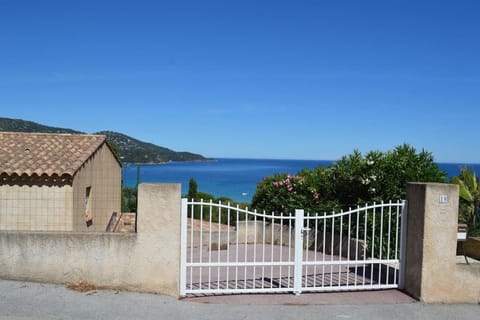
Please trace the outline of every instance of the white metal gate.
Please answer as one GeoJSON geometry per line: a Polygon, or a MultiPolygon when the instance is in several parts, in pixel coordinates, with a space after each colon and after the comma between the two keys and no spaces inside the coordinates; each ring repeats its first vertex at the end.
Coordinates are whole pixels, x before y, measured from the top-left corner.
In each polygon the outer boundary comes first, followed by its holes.
{"type": "Polygon", "coordinates": [[[401,253],[404,246],[401,242],[406,219],[406,202],[402,201],[367,205],[344,212],[328,214],[310,214],[298,209],[294,214],[266,214],[225,204],[182,199],[181,296],[205,294],[241,293],[292,292],[296,294],[303,292],[385,289],[402,287],[402,260],[401,253]]]}

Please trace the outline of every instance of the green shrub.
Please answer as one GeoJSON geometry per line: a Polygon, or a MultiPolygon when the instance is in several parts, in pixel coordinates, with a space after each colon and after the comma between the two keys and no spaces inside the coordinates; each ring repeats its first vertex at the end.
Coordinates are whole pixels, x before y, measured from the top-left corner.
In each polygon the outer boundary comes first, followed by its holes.
{"type": "Polygon", "coordinates": [[[344,157],[327,168],[319,167],[313,170],[305,169],[294,175],[285,173],[265,178],[257,184],[256,192],[253,198],[252,207],[269,212],[276,212],[293,213],[295,209],[303,209],[307,211],[320,213],[334,211],[341,209],[347,210],[351,207],[367,203],[402,200],[406,198],[406,183],[411,182],[445,182],[445,173],[438,169],[431,154],[423,150],[417,153],[416,149],[406,144],[387,152],[372,151],[363,156],[358,150],[344,157]]]}
{"type": "Polygon", "coordinates": [[[470,234],[475,236],[480,235],[480,227],[477,222],[480,218],[480,179],[477,178],[475,171],[462,167],[460,175],[452,178],[451,182],[459,185],[459,221],[468,225],[470,234]]]}
{"type": "MultiPolygon", "coordinates": [[[[424,150],[418,152],[411,146],[404,144],[389,152],[372,151],[364,155],[356,150],[351,154],[343,157],[328,168],[318,167],[312,170],[306,169],[294,175],[285,173],[265,178],[257,184],[257,189],[253,198],[252,207],[272,213],[278,214],[281,212],[293,215],[296,209],[303,209],[308,213],[320,215],[334,211],[347,210],[355,208],[359,205],[401,200],[405,199],[407,182],[445,182],[445,173],[439,169],[435,163],[432,155],[424,150]]],[[[369,255],[373,246],[371,231],[375,228],[375,255],[379,255],[378,249],[381,240],[385,244],[388,240],[388,222],[386,218],[383,222],[383,234],[379,236],[382,222],[379,213],[373,219],[373,213],[369,212],[367,219],[367,232],[366,237],[369,255]]],[[[347,221],[343,221],[342,225],[337,221],[332,228],[338,233],[340,228],[347,229],[347,221]]],[[[360,225],[358,234],[365,236],[364,225],[360,225]]],[[[327,221],[325,228],[328,232],[332,230],[331,222],[327,221]]],[[[386,256],[389,248],[385,247],[381,255],[386,256]]],[[[391,219],[396,222],[396,210],[392,215],[391,219]]],[[[351,229],[353,235],[356,231],[354,225],[351,229]]],[[[390,256],[395,254],[390,249],[390,256]]],[[[322,231],[324,227],[320,226],[319,230],[322,231]]]]}
{"type": "Polygon", "coordinates": [[[135,188],[131,188],[123,187],[122,189],[121,208],[122,212],[137,212],[137,189],[135,188]]]}
{"type": "Polygon", "coordinates": [[[229,198],[225,197],[216,198],[211,194],[203,192],[197,190],[197,182],[192,178],[189,184],[189,190],[186,196],[189,202],[193,200],[198,204],[188,206],[188,216],[197,219],[201,219],[204,221],[210,221],[217,223],[228,224],[235,227],[237,219],[241,221],[245,220],[245,214],[240,212],[237,214],[237,210],[233,209],[229,211],[225,208],[221,208],[216,204],[229,205],[232,207],[242,209],[248,208],[249,203],[238,203],[229,198]],[[197,203],[203,201],[203,205],[197,203]],[[191,212],[193,207],[193,213],[191,212]]]}

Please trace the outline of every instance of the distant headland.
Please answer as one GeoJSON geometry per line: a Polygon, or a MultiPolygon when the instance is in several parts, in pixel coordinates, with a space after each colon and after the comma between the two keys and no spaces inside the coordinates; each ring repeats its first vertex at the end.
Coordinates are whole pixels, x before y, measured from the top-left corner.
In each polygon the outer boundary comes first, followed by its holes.
{"type": "MultiPolygon", "coordinates": [[[[107,140],[113,149],[117,152],[121,162],[126,163],[151,164],[157,164],[170,162],[199,161],[213,161],[201,155],[189,152],[179,152],[147,142],[142,141],[118,132],[110,131],[101,131],[93,134],[101,134],[107,136],[107,140]]],[[[18,119],[0,118],[0,131],[21,132],[56,133],[83,134],[86,133],[66,128],[53,127],[40,124],[35,122],[18,119]]]]}

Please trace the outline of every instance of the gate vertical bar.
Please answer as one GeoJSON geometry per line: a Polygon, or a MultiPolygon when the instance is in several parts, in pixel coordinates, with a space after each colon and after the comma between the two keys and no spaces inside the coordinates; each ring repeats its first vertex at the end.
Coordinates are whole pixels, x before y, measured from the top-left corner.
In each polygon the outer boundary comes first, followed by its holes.
{"type": "Polygon", "coordinates": [[[300,210],[296,209],[295,212],[295,238],[294,236],[295,244],[295,248],[294,257],[295,261],[294,266],[294,291],[293,291],[295,295],[300,295],[302,290],[302,273],[303,237],[304,215],[304,210],[300,210]]]}
{"type": "MultiPolygon", "coordinates": [[[[188,218],[187,216],[188,212],[188,208],[187,199],[182,199],[181,202],[181,240],[180,263],[180,296],[185,296],[186,284],[186,262],[187,240],[187,224],[188,218]]],[[[193,225],[192,227],[193,230],[193,225]]],[[[192,223],[193,224],[193,220],[192,223]]]]}
{"type": "Polygon", "coordinates": [[[400,249],[399,273],[399,283],[398,285],[399,289],[404,289],[405,285],[405,269],[406,247],[406,236],[407,230],[408,208],[408,201],[402,201],[403,205],[401,216],[400,249]]]}

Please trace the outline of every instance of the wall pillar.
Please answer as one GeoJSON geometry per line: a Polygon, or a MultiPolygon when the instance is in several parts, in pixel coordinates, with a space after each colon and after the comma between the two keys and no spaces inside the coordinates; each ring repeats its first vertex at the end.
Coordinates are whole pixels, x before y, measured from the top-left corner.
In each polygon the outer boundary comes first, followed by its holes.
{"type": "Polygon", "coordinates": [[[179,296],[180,277],[181,213],[181,184],[140,184],[138,188],[137,240],[139,245],[136,254],[138,259],[143,259],[151,262],[144,265],[149,266],[143,270],[136,270],[143,281],[144,290],[165,294],[179,296]]]}
{"type": "Polygon", "coordinates": [[[456,251],[457,235],[459,190],[457,185],[432,183],[412,183],[407,186],[408,215],[406,239],[405,266],[405,291],[422,302],[450,302],[454,289],[458,286],[455,282],[456,262],[456,251]]]}

